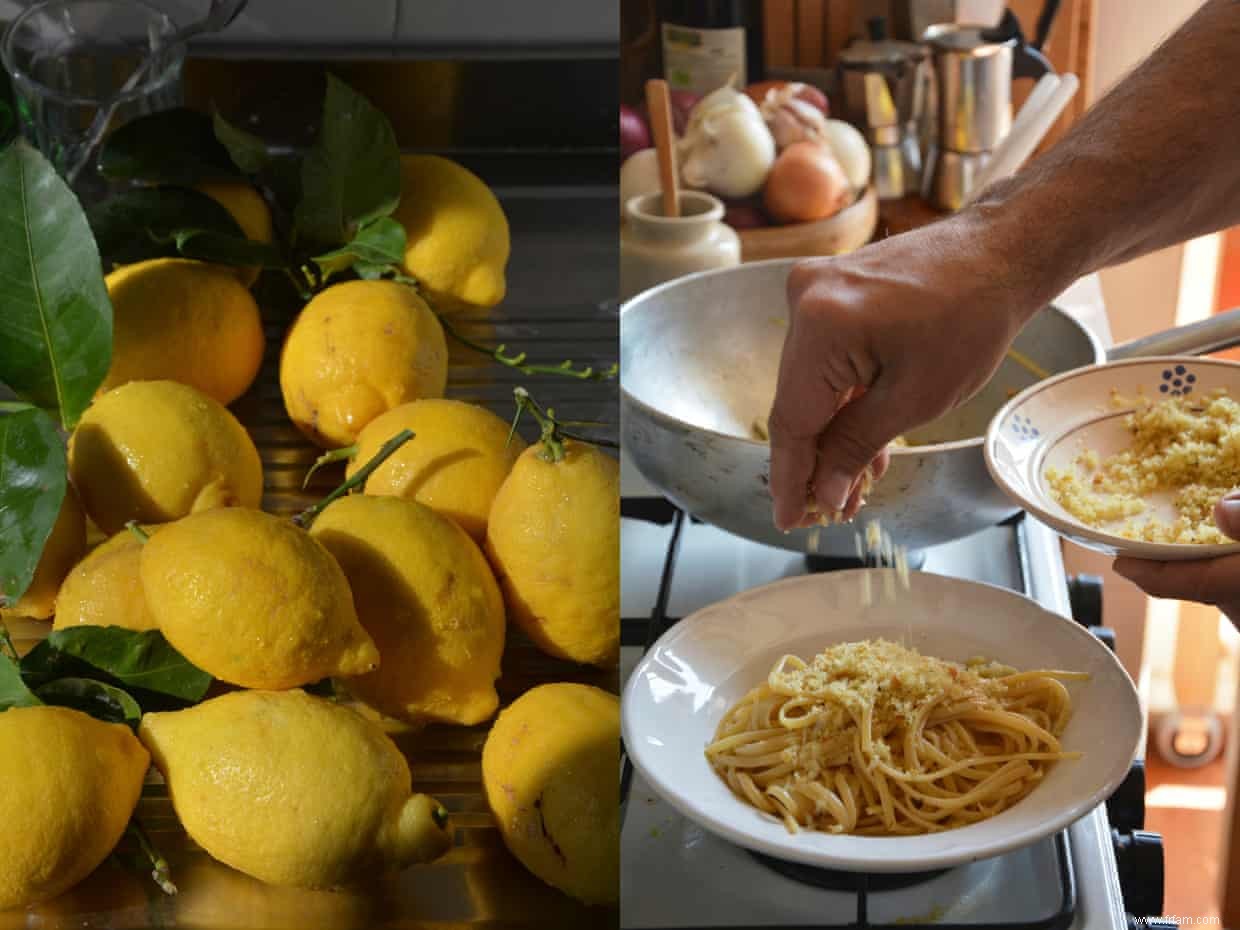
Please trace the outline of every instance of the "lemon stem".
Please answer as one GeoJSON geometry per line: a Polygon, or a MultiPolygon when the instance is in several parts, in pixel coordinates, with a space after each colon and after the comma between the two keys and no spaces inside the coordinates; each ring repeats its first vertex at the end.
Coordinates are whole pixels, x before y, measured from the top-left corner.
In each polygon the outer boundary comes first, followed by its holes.
{"type": "Polygon", "coordinates": [[[168,895],[176,895],[179,891],[171,879],[170,869],[166,860],[149,838],[135,818],[130,820],[125,832],[135,839],[142,852],[152,867],[151,877],[164,893],[168,895]]]}
{"type": "Polygon", "coordinates": [[[554,463],[562,460],[565,454],[562,435],[553,410],[543,410],[525,388],[519,386],[513,389],[517,411],[510,433],[511,437],[523,412],[529,412],[540,426],[540,441],[543,447],[542,457],[547,461],[554,463]]]}
{"type": "Polygon", "coordinates": [[[150,535],[134,520],[126,521],[125,528],[128,530],[143,544],[149,541],[150,535]]]}
{"type": "Polygon", "coordinates": [[[328,451],[317,458],[312,466],[307,472],[303,480],[302,489],[306,489],[312,477],[319,468],[338,461],[351,459],[357,454],[358,448],[357,444],[347,446],[328,451]]]}
{"type": "Polygon", "coordinates": [[[389,457],[406,442],[414,437],[413,431],[405,428],[388,440],[370,460],[351,477],[317,503],[309,507],[292,518],[295,524],[307,529],[316,517],[332,503],[363,484],[373,472],[389,457]]]}

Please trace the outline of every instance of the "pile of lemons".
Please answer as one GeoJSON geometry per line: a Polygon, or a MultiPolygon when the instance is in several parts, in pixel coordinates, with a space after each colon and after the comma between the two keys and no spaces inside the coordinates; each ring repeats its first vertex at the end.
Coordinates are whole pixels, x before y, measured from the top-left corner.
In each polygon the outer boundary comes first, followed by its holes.
{"type": "MultiPolygon", "coordinates": [[[[507,621],[514,621],[543,651],[574,662],[613,668],[618,658],[619,496],[616,460],[583,441],[525,446],[498,415],[446,397],[448,352],[440,319],[411,287],[391,281],[350,281],[327,286],[308,303],[285,335],[279,383],[288,417],[324,449],[355,444],[351,476],[392,436],[407,428],[415,434],[370,475],[361,491],[329,504],[307,528],[262,510],[263,469],[254,441],[227,407],[254,383],[266,349],[259,309],[248,289],[255,272],[162,258],[117,269],[106,278],[115,316],[113,361],[105,383],[68,441],[70,487],[29,591],[9,612],[74,625],[156,629],[187,659],[216,679],[215,696],[186,710],[145,714],[136,732],[59,707],[17,708],[0,717],[0,909],[47,900],[79,882],[113,850],[136,804],[149,761],[159,768],[185,831],[214,858],[265,882],[309,888],[333,888],[368,872],[434,859],[451,847],[452,828],[444,806],[412,790],[409,764],[375,719],[381,715],[410,724],[480,725],[495,717],[507,621]],[[300,690],[325,678],[337,679],[370,713],[300,690]],[[87,520],[108,538],[87,554],[87,520]]],[[[618,700],[600,689],[568,683],[535,687],[503,711],[486,741],[482,767],[487,795],[509,848],[534,874],[588,903],[613,904],[618,895],[618,700]]],[[[510,236],[500,203],[479,179],[446,158],[403,158],[400,220],[408,233],[406,264],[442,313],[490,307],[502,299],[510,236]]],[[[202,187],[231,211],[251,239],[271,240],[271,219],[260,196],[242,184],[202,187]]]]}

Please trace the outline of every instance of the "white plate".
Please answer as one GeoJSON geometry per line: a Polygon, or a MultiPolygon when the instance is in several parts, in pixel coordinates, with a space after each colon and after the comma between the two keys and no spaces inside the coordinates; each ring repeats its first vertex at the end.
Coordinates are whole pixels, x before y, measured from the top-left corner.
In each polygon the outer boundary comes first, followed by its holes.
{"type": "MultiPolygon", "coordinates": [[[[1047,467],[1070,468],[1081,451],[1093,448],[1102,459],[1131,446],[1122,421],[1128,410],[1111,406],[1112,391],[1124,397],[1136,397],[1139,392],[1154,400],[1174,396],[1195,396],[1226,387],[1233,397],[1240,398],[1240,362],[1179,356],[1166,356],[1122,361],[1075,369],[1036,383],[1011,399],[993,418],[986,433],[984,448],[986,464],[995,483],[1014,501],[1075,543],[1109,554],[1156,560],[1192,560],[1240,552],[1240,543],[1208,544],[1169,544],[1133,540],[1080,522],[1053,499],[1044,477],[1047,467]]],[[[1168,521],[1176,516],[1170,492],[1149,498],[1147,512],[1168,521]]]]}
{"type": "Polygon", "coordinates": [[[888,600],[881,572],[863,569],[797,577],[744,592],[684,618],[658,640],[632,673],[623,695],[622,724],[626,749],[635,766],[658,794],[685,816],[732,842],[782,859],[848,871],[899,872],[931,870],[998,855],[1059,831],[1109,797],[1127,775],[1145,725],[1135,686],[1110,650],[1075,621],[1047,612],[1031,599],[999,587],[919,572],[910,573],[910,589],[888,600]],[[706,761],[704,750],[726,710],[766,677],[773,663],[786,652],[808,658],[832,644],[882,636],[907,642],[926,655],[961,661],[980,654],[1022,669],[1053,667],[1090,673],[1090,681],[1068,683],[1075,711],[1061,741],[1066,749],[1084,751],[1082,759],[1059,762],[1035,791],[1010,808],[985,821],[936,834],[895,838],[840,835],[804,830],[792,835],[777,821],[736,798],[706,761]],[[862,573],[874,571],[874,605],[860,608],[862,573]]]}

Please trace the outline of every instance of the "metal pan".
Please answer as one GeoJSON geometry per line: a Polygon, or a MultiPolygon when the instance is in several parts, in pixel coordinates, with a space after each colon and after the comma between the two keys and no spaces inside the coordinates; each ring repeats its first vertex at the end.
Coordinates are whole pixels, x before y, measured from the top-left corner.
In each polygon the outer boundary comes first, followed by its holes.
{"type": "MultiPolygon", "coordinates": [[[[808,551],[810,530],[781,533],[773,526],[769,488],[769,447],[753,430],[769,414],[786,327],[786,277],[794,260],[779,259],[689,276],[648,290],[623,305],[621,317],[621,401],[623,446],[645,478],[676,504],[698,518],[755,541],[797,551],[808,551]]],[[[986,469],[981,447],[989,420],[1010,397],[1038,379],[1009,357],[991,380],[970,402],[907,436],[913,447],[893,448],[891,469],[874,489],[857,522],[879,520],[894,539],[914,550],[961,538],[1012,516],[1018,508],[995,486],[986,469]]],[[[1016,339],[1014,348],[1050,373],[1121,358],[1179,354],[1202,354],[1240,344],[1240,309],[1105,350],[1089,331],[1060,309],[1050,305],[1037,314],[1016,339]]],[[[824,527],[813,550],[828,556],[855,556],[854,526],[824,527]]]]}

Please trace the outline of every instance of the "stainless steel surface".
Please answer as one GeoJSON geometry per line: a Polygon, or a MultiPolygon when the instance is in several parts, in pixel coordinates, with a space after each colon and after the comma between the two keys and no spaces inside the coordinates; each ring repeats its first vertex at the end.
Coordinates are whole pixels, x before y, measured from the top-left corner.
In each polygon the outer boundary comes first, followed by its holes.
{"type": "Polygon", "coordinates": [[[937,207],[946,210],[959,210],[977,188],[978,181],[991,157],[990,152],[962,153],[943,149],[936,145],[932,145],[927,155],[926,168],[922,178],[923,196],[937,207]]]}
{"type": "Polygon", "coordinates": [[[878,42],[856,42],[841,51],[838,64],[840,88],[842,92],[843,118],[862,127],[873,125],[867,103],[867,75],[876,75],[884,82],[900,123],[918,120],[921,116],[918,86],[927,57],[927,48],[913,42],[882,41],[878,42]]]}
{"type": "Polygon", "coordinates": [[[944,149],[959,152],[979,152],[992,150],[1010,129],[1012,68],[1015,39],[1002,42],[990,41],[983,37],[983,29],[977,26],[942,24],[927,29],[926,40],[931,48],[937,87],[939,144],[944,149]]]}
{"type": "Polygon", "coordinates": [[[1181,327],[1132,340],[1111,348],[1106,352],[1109,361],[1149,356],[1183,354],[1202,355],[1230,348],[1240,344],[1237,328],[1240,324],[1240,309],[1233,309],[1181,327]]]}
{"type": "MultiPolygon", "coordinates": [[[[791,260],[774,260],[689,277],[646,292],[623,306],[621,341],[623,445],[642,475],[663,494],[695,516],[749,539],[793,551],[810,551],[810,529],[781,534],[772,525],[768,444],[754,438],[753,425],[769,413],[786,326],[785,281],[791,260]]],[[[1019,509],[995,487],[984,466],[981,440],[991,418],[1011,394],[1035,382],[1035,376],[1008,357],[985,387],[970,401],[936,421],[907,434],[914,447],[892,449],[892,467],[874,489],[858,521],[878,521],[910,549],[919,549],[963,537],[1009,517],[1019,509]]],[[[1065,312],[1050,306],[1035,316],[1017,337],[1015,348],[1052,373],[1104,361],[1108,357],[1094,336],[1065,312]]],[[[816,533],[819,553],[855,556],[854,526],[833,526],[816,533]]],[[[1215,329],[1196,330],[1199,342],[1177,344],[1180,352],[1208,351],[1240,335],[1240,317],[1228,315],[1225,324],[1233,335],[1227,340],[1215,329]]],[[[1162,353],[1165,343],[1146,342],[1140,354],[1162,353]]],[[[1137,351],[1126,345],[1116,348],[1115,354],[1137,351]]]]}
{"type": "MultiPolygon", "coordinates": [[[[506,851],[482,793],[479,756],[490,725],[469,728],[434,725],[417,732],[392,730],[393,739],[409,759],[415,789],[434,795],[449,809],[456,842],[442,859],[332,893],[266,886],[211,860],[180,828],[162,780],[151,776],[136,814],[167,859],[180,892],[175,898],[161,894],[143,872],[107,865],[72,892],[29,916],[24,911],[0,913],[0,930],[35,927],[116,928],[209,928],[213,930],[375,930],[385,928],[451,930],[468,927],[567,928],[616,926],[616,911],[584,906],[535,878],[506,851]]],[[[531,361],[609,364],[615,360],[617,333],[615,191],[497,189],[510,221],[512,241],[508,299],[486,316],[454,323],[472,339],[530,350],[531,361]]],[[[268,345],[257,384],[231,408],[253,436],[263,457],[265,484],[264,509],[289,515],[318,499],[343,479],[339,466],[315,478],[308,492],[300,489],[302,477],[320,451],[308,443],[286,417],[278,384],[278,363],[283,334],[298,308],[263,298],[263,281],[258,287],[268,345]]],[[[512,389],[519,384],[567,419],[602,420],[610,426],[595,434],[616,437],[617,385],[544,376],[528,377],[453,345],[447,396],[481,404],[508,419],[513,412],[512,389]]],[[[510,625],[498,688],[502,707],[533,685],[553,681],[578,681],[617,691],[618,674],[549,658],[510,625]]],[[[22,651],[47,634],[48,624],[31,621],[12,629],[22,651]]],[[[536,434],[527,421],[521,431],[532,439],[536,434]]],[[[135,850],[122,843],[122,855],[135,850]]]]}
{"type": "Polygon", "coordinates": [[[903,143],[872,146],[873,164],[873,183],[879,199],[884,200],[899,199],[905,196],[907,190],[906,165],[906,147],[903,143]]]}

